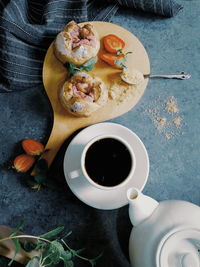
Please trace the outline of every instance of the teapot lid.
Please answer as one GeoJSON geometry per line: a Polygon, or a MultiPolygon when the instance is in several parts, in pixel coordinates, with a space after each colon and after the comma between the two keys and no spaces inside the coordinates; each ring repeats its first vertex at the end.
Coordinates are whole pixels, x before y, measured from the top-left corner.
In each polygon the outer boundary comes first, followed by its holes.
{"type": "Polygon", "coordinates": [[[200,229],[190,228],[186,228],[184,229],[177,229],[170,232],[166,235],[163,238],[160,242],[157,249],[156,258],[157,267],[200,267],[200,229]]]}

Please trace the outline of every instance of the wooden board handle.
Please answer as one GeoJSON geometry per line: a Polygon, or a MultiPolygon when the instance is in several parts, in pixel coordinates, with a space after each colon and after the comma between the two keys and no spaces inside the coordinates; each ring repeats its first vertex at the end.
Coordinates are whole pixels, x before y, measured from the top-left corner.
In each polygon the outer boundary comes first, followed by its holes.
{"type": "Polygon", "coordinates": [[[41,157],[41,159],[45,159],[47,161],[49,168],[52,163],[57,153],[64,142],[77,128],[74,129],[70,123],[69,128],[66,123],[64,123],[60,120],[56,118],[54,118],[54,122],[52,130],[49,138],[47,143],[45,147],[45,151],[46,151],[41,157]]]}

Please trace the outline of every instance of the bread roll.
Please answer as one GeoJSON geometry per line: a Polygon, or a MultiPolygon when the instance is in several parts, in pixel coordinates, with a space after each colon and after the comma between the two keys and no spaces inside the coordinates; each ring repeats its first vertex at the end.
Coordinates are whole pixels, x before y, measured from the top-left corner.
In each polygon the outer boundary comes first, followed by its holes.
{"type": "Polygon", "coordinates": [[[60,101],[63,106],[69,113],[79,117],[86,117],[90,115],[101,107],[105,104],[108,98],[108,94],[107,89],[105,85],[102,80],[97,77],[93,77],[85,72],[78,72],[67,81],[66,81],[60,91],[59,97],[60,101]]]}
{"type": "Polygon", "coordinates": [[[71,20],[66,26],[57,36],[54,42],[54,51],[57,58],[64,64],[68,61],[73,63],[78,66],[83,64],[91,58],[96,56],[98,52],[100,47],[100,43],[98,35],[96,31],[93,26],[94,25],[89,24],[85,24],[85,25],[81,27],[75,22],[71,20]]]}

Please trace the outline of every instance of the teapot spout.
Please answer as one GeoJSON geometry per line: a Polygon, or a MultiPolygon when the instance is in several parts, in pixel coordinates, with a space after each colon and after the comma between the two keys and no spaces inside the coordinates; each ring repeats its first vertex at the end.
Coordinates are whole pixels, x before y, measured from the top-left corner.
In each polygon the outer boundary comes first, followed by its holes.
{"type": "Polygon", "coordinates": [[[132,226],[136,226],[141,223],[149,217],[150,217],[159,204],[157,201],[152,198],[145,195],[140,191],[136,188],[132,187],[133,188],[129,188],[127,192],[127,196],[129,203],[129,215],[131,222],[134,225],[132,226]]]}

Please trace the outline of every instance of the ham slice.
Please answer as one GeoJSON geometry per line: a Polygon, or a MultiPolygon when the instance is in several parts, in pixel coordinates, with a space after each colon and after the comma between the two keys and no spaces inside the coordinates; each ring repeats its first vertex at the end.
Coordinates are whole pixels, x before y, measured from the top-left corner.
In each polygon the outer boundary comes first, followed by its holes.
{"type": "Polygon", "coordinates": [[[85,92],[79,90],[77,85],[73,85],[72,87],[73,91],[73,95],[84,99],[90,102],[94,102],[94,94],[93,89],[91,90],[84,90],[85,92]]]}
{"type": "Polygon", "coordinates": [[[97,43],[95,36],[86,28],[82,28],[77,25],[70,33],[70,34],[72,41],[72,49],[74,49],[82,45],[86,45],[94,47],[96,46],[96,41],[97,43]]]}

